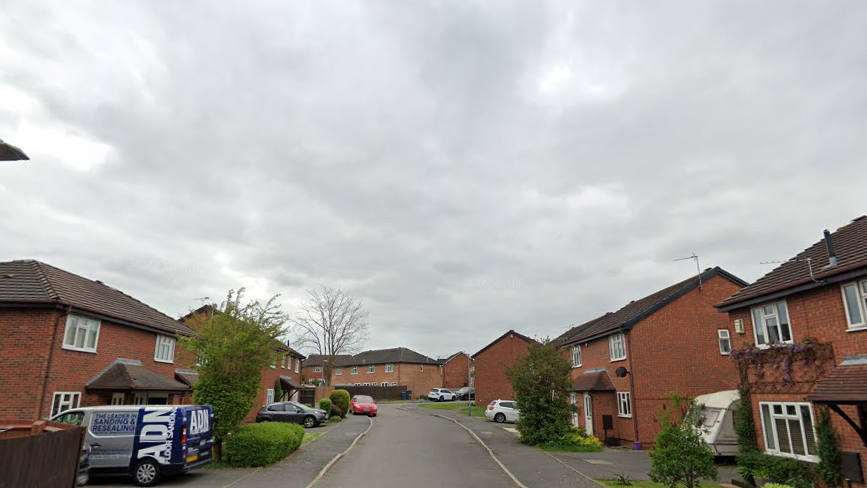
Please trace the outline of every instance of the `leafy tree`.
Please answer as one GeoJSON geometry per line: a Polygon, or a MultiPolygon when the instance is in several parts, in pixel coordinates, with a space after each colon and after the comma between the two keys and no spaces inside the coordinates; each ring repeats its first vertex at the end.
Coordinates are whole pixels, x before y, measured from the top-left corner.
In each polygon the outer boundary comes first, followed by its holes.
{"type": "Polygon", "coordinates": [[[262,379],[262,371],[276,360],[281,342],[277,339],[285,334],[287,318],[276,303],[277,295],[264,304],[257,301],[242,303],[244,290],[228,292],[226,301],[219,307],[215,306],[211,313],[195,315],[185,323],[197,332],[197,336],[180,338],[180,346],[198,359],[196,369],[199,374],[199,380],[194,387],[193,398],[196,403],[210,405],[214,408],[215,460],[220,461],[222,453],[222,442],[228,435],[237,430],[241,422],[255,405],[262,379]]]}
{"type": "Polygon", "coordinates": [[[670,488],[674,488],[681,483],[687,488],[694,488],[698,486],[701,479],[718,479],[718,475],[713,452],[703,439],[703,418],[699,412],[694,399],[683,397],[673,392],[669,397],[672,408],[663,407],[658,413],[657,418],[663,427],[655,439],[655,448],[651,453],[651,468],[650,475],[653,480],[661,483],[670,488]]]}
{"type": "Polygon", "coordinates": [[[570,377],[571,365],[562,355],[558,347],[546,339],[544,342],[531,344],[526,355],[520,356],[512,366],[506,368],[506,374],[512,385],[521,414],[516,427],[520,434],[520,441],[531,445],[536,445],[560,439],[570,431],[568,420],[572,412],[572,406],[569,402],[568,390],[571,383],[570,377]]]}
{"type": "Polygon", "coordinates": [[[323,356],[323,376],[325,385],[330,385],[336,355],[354,352],[368,338],[367,321],[370,312],[365,309],[362,302],[343,290],[323,286],[318,289],[308,290],[308,301],[300,305],[297,315],[292,321],[299,331],[298,344],[314,350],[316,354],[323,356]]]}

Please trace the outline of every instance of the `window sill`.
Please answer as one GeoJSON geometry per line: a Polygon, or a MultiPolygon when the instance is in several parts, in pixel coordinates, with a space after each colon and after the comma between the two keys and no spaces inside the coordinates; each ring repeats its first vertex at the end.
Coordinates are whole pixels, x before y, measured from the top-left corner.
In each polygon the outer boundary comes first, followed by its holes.
{"type": "Polygon", "coordinates": [[[626,415],[618,414],[618,417],[621,418],[632,418],[632,415],[626,415]]]}
{"type": "Polygon", "coordinates": [[[154,357],[154,361],[158,363],[173,364],[174,364],[174,361],[172,360],[163,360],[155,358],[154,357]]]}
{"type": "Polygon", "coordinates": [[[580,364],[578,365],[574,365],[570,368],[574,369],[577,369],[582,367],[582,365],[580,364]]]}
{"type": "Polygon", "coordinates": [[[62,349],[70,351],[79,352],[83,352],[87,353],[96,354],[97,350],[96,349],[90,350],[92,349],[77,348],[70,346],[63,345],[62,349]]]}
{"type": "Polygon", "coordinates": [[[628,358],[624,357],[623,358],[613,359],[610,360],[611,363],[622,361],[624,361],[628,358]]]}
{"type": "Polygon", "coordinates": [[[856,332],[867,331],[867,325],[863,326],[851,327],[848,327],[846,332],[856,332]]]}
{"type": "Polygon", "coordinates": [[[801,461],[813,463],[819,463],[820,461],[817,456],[810,456],[794,455],[777,451],[767,450],[766,448],[765,454],[776,457],[794,459],[801,461]]]}

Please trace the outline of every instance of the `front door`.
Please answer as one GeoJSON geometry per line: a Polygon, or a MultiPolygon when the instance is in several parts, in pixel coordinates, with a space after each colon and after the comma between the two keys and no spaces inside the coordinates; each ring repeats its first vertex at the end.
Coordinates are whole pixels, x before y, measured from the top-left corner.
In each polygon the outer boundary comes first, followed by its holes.
{"type": "Polygon", "coordinates": [[[570,401],[573,406],[572,419],[572,424],[575,428],[579,426],[579,418],[577,408],[577,393],[570,393],[570,401]]]}
{"type": "Polygon", "coordinates": [[[585,393],[584,396],[585,425],[585,430],[588,435],[593,435],[593,427],[592,404],[592,398],[589,393],[585,393]]]}

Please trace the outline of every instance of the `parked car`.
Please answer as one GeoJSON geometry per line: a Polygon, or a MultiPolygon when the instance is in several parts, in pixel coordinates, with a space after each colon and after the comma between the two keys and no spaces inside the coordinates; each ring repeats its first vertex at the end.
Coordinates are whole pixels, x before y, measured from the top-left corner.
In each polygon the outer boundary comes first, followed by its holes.
{"type": "Polygon", "coordinates": [[[312,428],[320,425],[328,419],[328,414],[323,410],[315,409],[299,403],[298,402],[279,402],[266,405],[259,411],[256,417],[256,422],[268,422],[270,421],[294,423],[302,425],[306,428],[312,428]]]}
{"type": "Polygon", "coordinates": [[[458,400],[475,400],[475,387],[462,387],[455,393],[458,400]]]}
{"type": "Polygon", "coordinates": [[[377,406],[376,402],[372,397],[365,395],[356,395],[351,398],[350,411],[354,414],[364,414],[372,417],[377,415],[377,406]]]}
{"type": "MultiPolygon", "coordinates": [[[[210,464],[212,460],[213,432],[213,408],[205,405],[193,405],[175,406],[146,405],[142,406],[111,406],[76,408],[61,413],[52,417],[52,421],[85,427],[85,443],[90,450],[81,457],[86,457],[90,475],[109,474],[124,474],[132,476],[134,482],[140,486],[154,486],[164,476],[181,473],[210,464]]],[[[88,473],[79,472],[79,481],[88,473]]]]}
{"type": "Polygon", "coordinates": [[[427,396],[428,400],[433,401],[455,401],[456,397],[455,393],[448,389],[442,388],[434,388],[429,392],[427,396]]]}
{"type": "Polygon", "coordinates": [[[519,418],[520,413],[516,406],[516,402],[511,400],[493,400],[488,406],[485,413],[486,417],[499,423],[508,422],[516,422],[519,418]]]}

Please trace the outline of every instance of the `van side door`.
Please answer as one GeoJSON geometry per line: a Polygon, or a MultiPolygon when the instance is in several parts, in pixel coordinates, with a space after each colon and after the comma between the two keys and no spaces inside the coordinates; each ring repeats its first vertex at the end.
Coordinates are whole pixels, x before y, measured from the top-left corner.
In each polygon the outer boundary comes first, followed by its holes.
{"type": "Polygon", "coordinates": [[[85,441],[89,444],[92,449],[90,459],[91,469],[103,472],[111,472],[124,473],[128,472],[133,453],[136,428],[139,414],[138,410],[126,411],[87,411],[83,422],[87,429],[85,441]]]}

